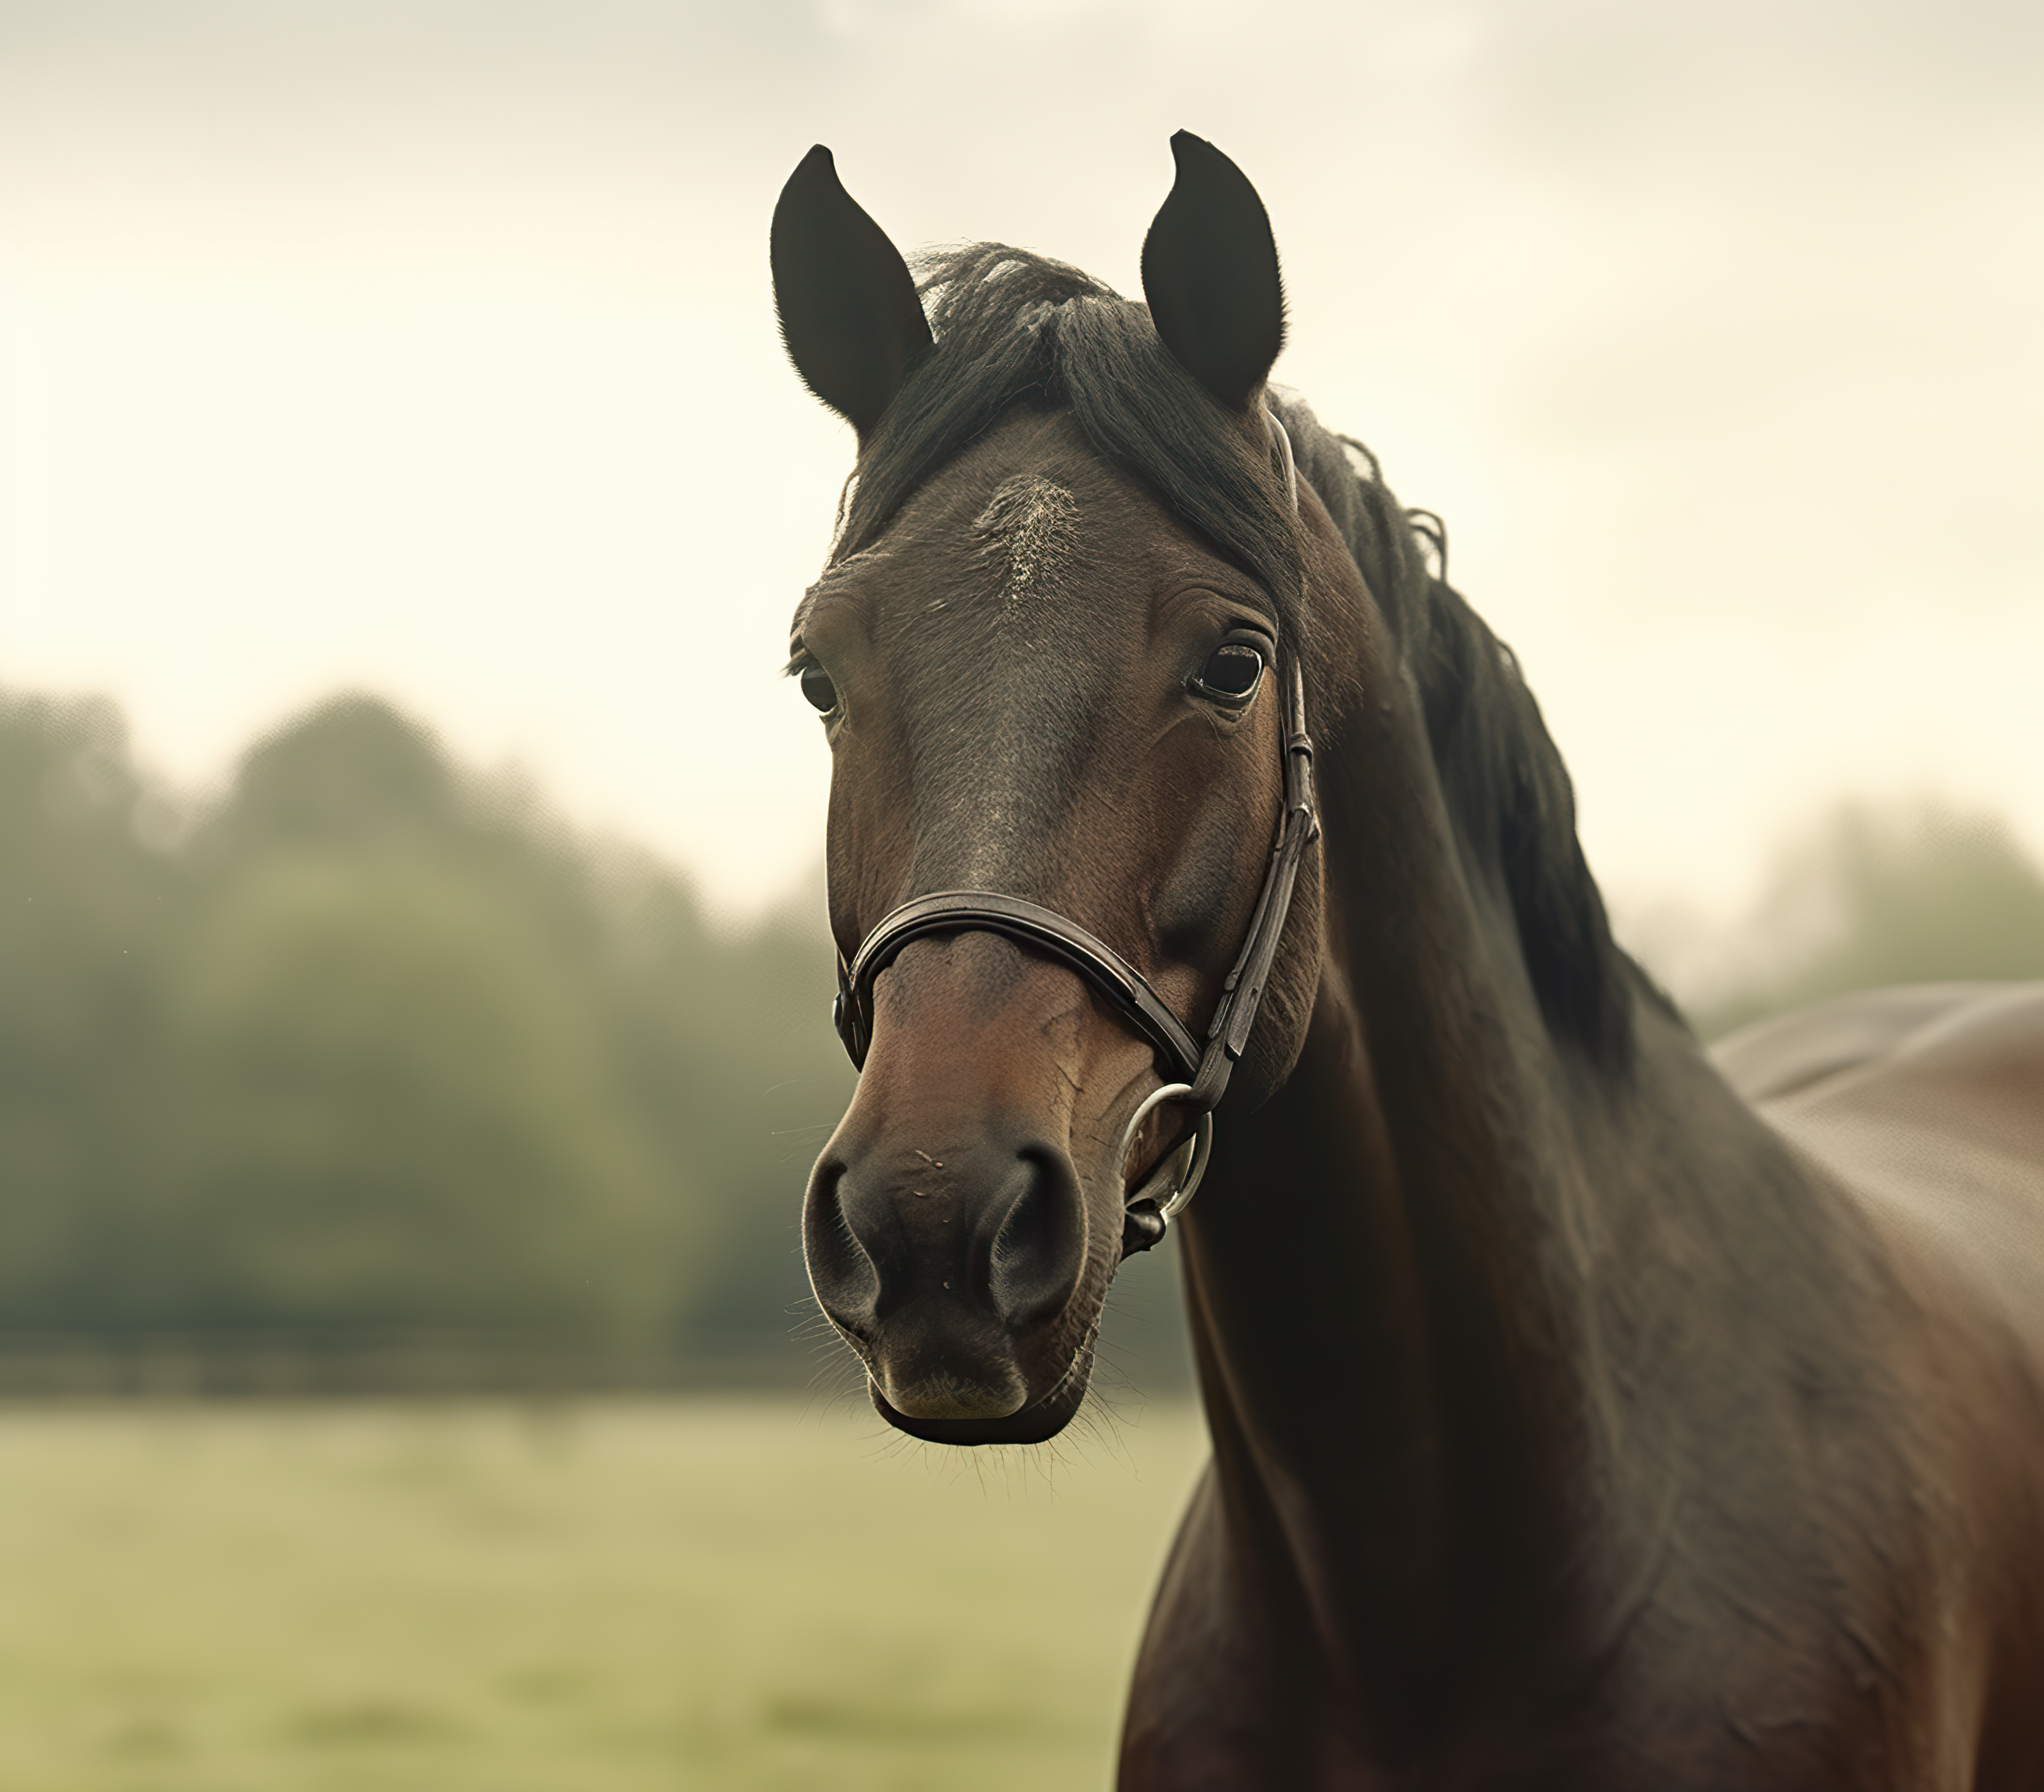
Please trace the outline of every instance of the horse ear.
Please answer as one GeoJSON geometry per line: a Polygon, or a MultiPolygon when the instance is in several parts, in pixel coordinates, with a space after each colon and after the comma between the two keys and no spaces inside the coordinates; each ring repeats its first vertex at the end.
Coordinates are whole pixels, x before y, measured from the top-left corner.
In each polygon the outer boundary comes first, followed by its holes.
{"type": "Polygon", "coordinates": [[[882,229],[848,194],[837,177],[830,150],[819,144],[803,159],[782,190],[774,214],[770,250],[778,313],[785,344],[798,372],[813,393],[853,424],[863,444],[900,386],[911,363],[932,341],[908,266],[882,229]]]}
{"type": "Polygon", "coordinates": [[[1181,130],[1170,139],[1176,167],[1174,183],[1145,240],[1140,263],[1145,294],[1157,333],[1182,365],[1231,410],[1246,410],[1262,386],[1283,343],[1285,310],[1278,256],[1266,213],[1252,184],[1231,160],[1205,140],[1181,130]]]}

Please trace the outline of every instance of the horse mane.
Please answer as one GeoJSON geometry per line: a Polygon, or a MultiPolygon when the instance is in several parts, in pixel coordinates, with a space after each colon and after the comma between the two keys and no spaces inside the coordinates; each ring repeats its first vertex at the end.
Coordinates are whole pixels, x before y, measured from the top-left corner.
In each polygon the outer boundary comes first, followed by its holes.
{"type": "Polygon", "coordinates": [[[1635,991],[1672,1013],[1673,1004],[1618,946],[1576,833],[1573,783],[1514,655],[1446,579],[1446,529],[1431,513],[1404,511],[1384,483],[1375,456],[1358,441],[1327,432],[1302,401],[1288,394],[1279,402],[1303,472],[1321,496],[1394,634],[1418,689],[1433,759],[1466,855],[1505,892],[1530,979],[1550,1029],[1610,1068],[1630,1060],[1635,991]]]}
{"type": "MultiPolygon", "coordinates": [[[[917,285],[934,337],[864,445],[843,503],[833,560],[870,548],[915,490],[1016,407],[1070,410],[1097,452],[1142,483],[1273,592],[1281,630],[1304,657],[1309,692],[1320,694],[1316,729],[1331,733],[1346,652],[1308,599],[1291,509],[1274,471],[1239,431],[1220,427],[1220,406],[1161,343],[1146,310],[1074,267],[1004,244],[979,243],[924,256],[917,285]]],[[[1466,859],[1508,900],[1534,992],[1550,1029],[1610,1069],[1630,1060],[1633,992],[1659,993],[1617,946],[1576,836],[1572,783],[1513,656],[1453,587],[1430,565],[1425,542],[1361,444],[1327,433],[1295,394],[1271,398],[1288,429],[1301,473],[1323,499],[1392,629],[1418,688],[1433,756],[1466,859]]]]}

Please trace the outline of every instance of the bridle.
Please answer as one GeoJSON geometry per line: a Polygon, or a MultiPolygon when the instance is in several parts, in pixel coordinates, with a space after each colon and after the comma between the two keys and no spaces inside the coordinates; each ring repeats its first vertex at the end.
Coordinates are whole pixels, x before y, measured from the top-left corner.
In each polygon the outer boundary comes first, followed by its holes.
{"type": "MultiPolygon", "coordinates": [[[[871,1040],[873,991],[877,978],[913,940],[970,929],[996,933],[1057,959],[1077,971],[1154,1050],[1169,1079],[1139,1103],[1125,1126],[1116,1164],[1124,1166],[1144,1123],[1159,1106],[1180,1104],[1195,1115],[1191,1132],[1162,1157],[1124,1204],[1124,1256],[1154,1246],[1195,1194],[1212,1156],[1212,1115],[1246,1048],[1276,957],[1304,855],[1320,832],[1312,775],[1313,747],[1307,727],[1303,676],[1296,647],[1283,662],[1286,729],[1283,748],[1284,806],[1269,866],[1246,939],[1229,972],[1203,1041],[1186,1027],[1136,967],[1095,935],[1053,910],[1010,894],[971,890],[926,894],[893,909],[870,931],[848,963],[840,952],[833,1021],[855,1067],[862,1068],[871,1040]]],[[[1274,412],[1268,412],[1294,512],[1298,507],[1297,475],[1289,437],[1274,412]]]]}

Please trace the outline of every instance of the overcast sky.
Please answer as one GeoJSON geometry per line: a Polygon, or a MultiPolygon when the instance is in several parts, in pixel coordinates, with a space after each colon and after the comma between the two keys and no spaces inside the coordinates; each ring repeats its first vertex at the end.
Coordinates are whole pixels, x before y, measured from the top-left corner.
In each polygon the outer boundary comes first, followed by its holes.
{"type": "Polygon", "coordinates": [[[1576,777],[1589,856],[1623,913],[1674,898],[1730,913],[1757,885],[1770,848],[1838,795],[1921,790],[1998,808],[2044,853],[2044,7],[1974,0],[1754,0],[1220,4],[1197,0],[760,0],[745,6],[578,0],[0,0],[0,685],[116,696],[148,762],[190,788],[216,787],[250,737],[338,686],[382,690],[433,722],[465,756],[524,763],[578,821],[636,835],[693,867],[720,906],[743,910],[785,890],[819,852],[827,756],[810,714],[778,674],[789,610],[820,562],[851,440],[786,371],[773,329],[765,233],[778,187],[812,141],[831,144],[850,189],[902,244],[996,236],[1072,260],[1132,293],[1141,236],[1170,184],[1169,133],[1189,127],[1232,155],[1263,193],[1285,262],[1293,335],[1278,376],[1378,451],[1400,495],[1448,518],[1455,580],[1519,653],[1576,777]]]}

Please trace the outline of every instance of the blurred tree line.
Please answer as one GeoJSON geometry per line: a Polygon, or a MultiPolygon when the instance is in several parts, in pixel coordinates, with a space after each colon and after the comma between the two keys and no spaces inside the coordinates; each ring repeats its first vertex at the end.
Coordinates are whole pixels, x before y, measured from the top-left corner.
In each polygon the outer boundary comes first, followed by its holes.
{"type": "MultiPolygon", "coordinates": [[[[113,706],[0,694],[0,1339],[200,1340],[212,1352],[344,1349],[367,1340],[466,1340],[471,1353],[542,1351],[577,1364],[655,1359],[809,1374],[797,1209],[807,1167],[848,1099],[853,1078],[824,1016],[833,972],[819,891],[736,933],[713,931],[685,878],[644,852],[577,837],[516,780],[478,779],[451,761],[428,730],[372,698],[336,698],[255,746],[212,812],[182,812],[139,772],[113,706]]],[[[1784,862],[1737,970],[1689,1004],[1707,1037],[1773,1010],[1869,983],[2044,975],[2044,877],[1992,821],[1942,811],[1843,809],[1784,862]]],[[[1105,1391],[1184,1381],[1175,1269],[1168,1249],[1132,1263],[1117,1283],[1102,1342],[1105,1391]]]]}
{"type": "Polygon", "coordinates": [[[302,717],[247,754],[224,805],[171,840],[162,798],[144,786],[112,706],[0,696],[0,1329],[23,1332],[347,1339],[417,1332],[540,1343],[569,1353],[783,1350],[806,1297],[796,1223],[806,1165],[847,1101],[852,1076],[824,1016],[833,973],[818,899],[719,937],[684,879],[645,854],[576,840],[524,788],[465,776],[424,729],[373,698],[343,697],[302,717]]]}

